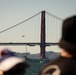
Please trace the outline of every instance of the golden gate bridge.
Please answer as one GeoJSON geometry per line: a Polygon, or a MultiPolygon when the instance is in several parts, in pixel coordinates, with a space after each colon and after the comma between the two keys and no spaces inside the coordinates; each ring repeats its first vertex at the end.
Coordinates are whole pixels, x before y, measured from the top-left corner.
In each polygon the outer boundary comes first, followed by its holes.
{"type": "Polygon", "coordinates": [[[1,31],[0,32],[0,46],[8,46],[6,45],[11,46],[11,45],[13,46],[18,45],[22,46],[20,45],[27,45],[32,46],[39,45],[40,47],[40,57],[42,58],[46,58],[45,52],[45,48],[48,46],[52,46],[51,45],[53,46],[58,45],[58,42],[60,38],[61,32],[61,24],[63,20],[60,18],[46,11],[42,11],[33,16],[27,19],[16,24],[1,31]],[[25,38],[22,42],[21,38],[22,36],[22,40],[25,36],[26,40],[25,42],[25,38]]]}

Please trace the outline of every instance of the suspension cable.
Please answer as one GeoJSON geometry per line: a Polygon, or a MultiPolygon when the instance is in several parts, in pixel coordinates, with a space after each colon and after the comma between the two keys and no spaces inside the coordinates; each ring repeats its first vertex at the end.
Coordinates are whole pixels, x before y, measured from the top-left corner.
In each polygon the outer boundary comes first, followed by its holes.
{"type": "Polygon", "coordinates": [[[53,17],[61,21],[62,21],[64,20],[59,17],[52,14],[48,12],[45,13],[47,14],[52,17],[53,17]]]}
{"type": "Polygon", "coordinates": [[[35,15],[25,20],[14,25],[1,31],[0,32],[1,33],[2,33],[15,27],[18,26],[23,23],[27,21],[36,16],[40,14],[42,12],[40,12],[35,15]]]}

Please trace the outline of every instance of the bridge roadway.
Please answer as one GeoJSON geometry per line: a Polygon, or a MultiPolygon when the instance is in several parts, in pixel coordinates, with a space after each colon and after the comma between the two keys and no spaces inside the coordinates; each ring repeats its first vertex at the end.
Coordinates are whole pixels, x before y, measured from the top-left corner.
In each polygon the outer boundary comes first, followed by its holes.
{"type": "Polygon", "coordinates": [[[48,43],[50,42],[44,43],[35,42],[37,43],[29,42],[25,43],[27,42],[23,43],[15,42],[17,43],[10,42],[8,43],[0,43],[0,46],[13,46],[17,45],[15,46],[20,45],[24,45],[33,46],[38,45],[45,46],[58,45],[58,43],[48,43]]]}

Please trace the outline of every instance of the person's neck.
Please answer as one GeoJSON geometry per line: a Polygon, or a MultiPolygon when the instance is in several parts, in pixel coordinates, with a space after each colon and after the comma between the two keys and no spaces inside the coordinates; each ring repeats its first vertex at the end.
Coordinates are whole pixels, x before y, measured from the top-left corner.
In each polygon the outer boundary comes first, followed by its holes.
{"type": "Polygon", "coordinates": [[[72,55],[68,53],[64,48],[63,50],[62,48],[61,53],[60,55],[67,58],[71,58],[72,56],[72,55]]]}

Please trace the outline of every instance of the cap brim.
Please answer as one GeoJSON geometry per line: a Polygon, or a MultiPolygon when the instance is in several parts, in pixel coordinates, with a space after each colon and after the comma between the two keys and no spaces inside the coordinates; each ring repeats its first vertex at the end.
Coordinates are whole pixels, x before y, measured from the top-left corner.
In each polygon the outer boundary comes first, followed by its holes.
{"type": "Polygon", "coordinates": [[[76,45],[73,44],[62,39],[61,39],[59,43],[59,45],[60,47],[65,49],[68,50],[76,50],[76,45]]]}
{"type": "Polygon", "coordinates": [[[0,70],[4,72],[7,71],[13,67],[17,64],[23,62],[24,60],[24,59],[17,57],[10,57],[4,60],[0,63],[0,70]]]}

